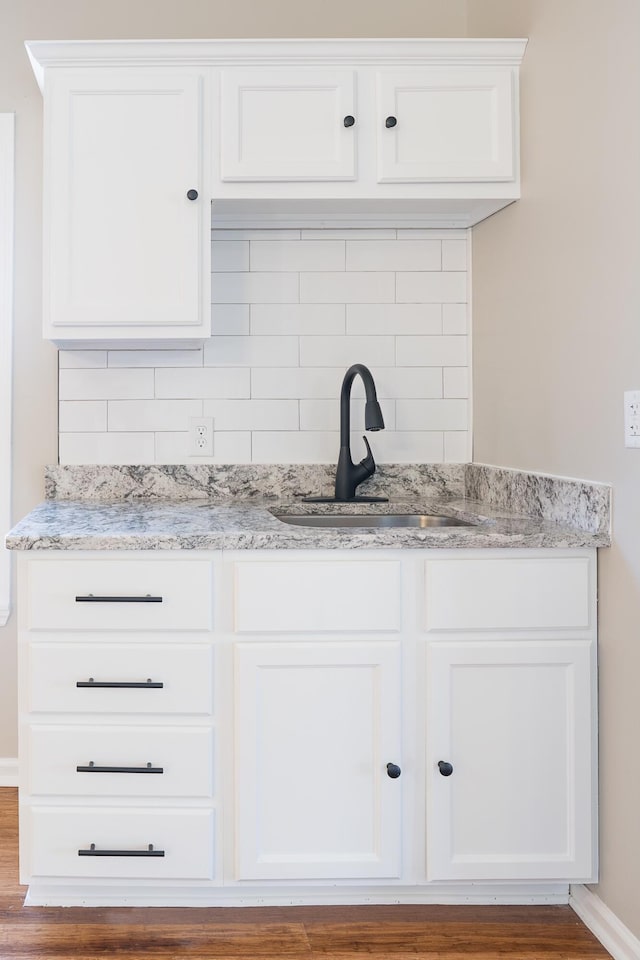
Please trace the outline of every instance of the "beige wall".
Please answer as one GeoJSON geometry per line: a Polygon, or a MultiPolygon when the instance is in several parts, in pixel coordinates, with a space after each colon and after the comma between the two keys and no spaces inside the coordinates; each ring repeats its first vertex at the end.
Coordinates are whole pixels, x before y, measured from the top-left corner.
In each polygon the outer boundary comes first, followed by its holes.
{"type": "Polygon", "coordinates": [[[614,483],[614,547],[600,554],[600,718],[601,882],[596,892],[636,935],[640,935],[640,451],[623,447],[623,390],[640,387],[640,64],[637,43],[640,32],[640,4],[633,0],[468,0],[470,35],[529,36],[522,74],[522,200],[474,229],[474,460],[614,483]]]}
{"type": "MultiPolygon", "coordinates": [[[[57,385],[56,350],[40,336],[41,282],[41,98],[23,46],[26,39],[157,38],[219,37],[464,36],[466,31],[466,0],[393,0],[323,0],[320,4],[299,0],[141,0],[0,0],[0,112],[16,112],[16,202],[14,423],[14,481],[13,516],[17,520],[42,499],[43,465],[57,461],[57,385]]],[[[6,628],[0,628],[0,758],[17,755],[15,621],[13,617],[6,628]]]]}

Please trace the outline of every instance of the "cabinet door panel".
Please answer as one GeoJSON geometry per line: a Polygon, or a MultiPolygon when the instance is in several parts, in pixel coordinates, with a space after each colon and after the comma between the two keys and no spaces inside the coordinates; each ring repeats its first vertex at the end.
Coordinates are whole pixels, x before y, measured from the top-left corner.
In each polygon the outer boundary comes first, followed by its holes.
{"type": "Polygon", "coordinates": [[[48,260],[45,264],[51,327],[63,327],[66,335],[75,328],[112,327],[126,337],[128,328],[179,327],[184,329],[201,324],[202,217],[211,218],[203,183],[202,79],[196,74],[94,69],[63,74],[54,80],[46,101],[49,133],[46,168],[48,173],[45,195],[48,260]],[[192,202],[185,194],[194,187],[202,195],[192,202]]]}
{"type": "Polygon", "coordinates": [[[378,73],[378,105],[377,122],[379,182],[408,181],[489,181],[512,180],[514,175],[513,126],[513,80],[511,70],[445,70],[435,68],[393,73],[378,73]],[[387,117],[396,118],[396,126],[386,126],[387,117]]]}
{"type": "Polygon", "coordinates": [[[464,879],[539,879],[584,880],[592,877],[592,806],[594,791],[591,760],[592,722],[589,642],[504,642],[431,644],[428,654],[427,840],[428,879],[433,880],[464,879]],[[453,765],[453,773],[443,776],[438,765],[441,760],[453,765]]]}
{"type": "Polygon", "coordinates": [[[345,127],[344,118],[355,113],[355,71],[342,70],[290,70],[224,71],[222,77],[221,108],[221,175],[223,180],[346,180],[355,178],[355,150],[357,126],[345,127]]]}
{"type": "Polygon", "coordinates": [[[401,822],[401,780],[387,777],[387,762],[400,763],[399,696],[399,644],[307,643],[238,643],[236,650],[236,871],[239,879],[295,879],[399,877],[401,822]]]}

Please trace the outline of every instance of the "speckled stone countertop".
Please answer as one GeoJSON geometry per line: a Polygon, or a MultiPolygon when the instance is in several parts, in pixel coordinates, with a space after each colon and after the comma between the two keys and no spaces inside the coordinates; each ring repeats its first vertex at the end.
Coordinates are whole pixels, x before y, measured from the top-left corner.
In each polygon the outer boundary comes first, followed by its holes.
{"type": "Polygon", "coordinates": [[[549,520],[515,515],[498,507],[466,499],[412,500],[372,505],[314,505],[297,502],[252,501],[221,505],[199,501],[173,501],[104,503],[52,500],[39,505],[7,535],[6,544],[9,549],[22,550],[189,550],[422,548],[545,548],[604,547],[610,544],[609,532],[590,532],[549,520]],[[424,513],[457,517],[468,522],[470,526],[425,528],[320,528],[292,525],[279,520],[274,514],[332,513],[424,513]]]}

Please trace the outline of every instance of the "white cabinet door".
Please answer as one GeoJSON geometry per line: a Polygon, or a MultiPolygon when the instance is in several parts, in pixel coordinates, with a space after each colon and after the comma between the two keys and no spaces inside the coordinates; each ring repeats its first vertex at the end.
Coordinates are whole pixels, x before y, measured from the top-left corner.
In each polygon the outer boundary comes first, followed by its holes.
{"type": "Polygon", "coordinates": [[[355,177],[357,118],[355,114],[355,70],[303,69],[290,68],[279,70],[226,70],[222,72],[221,88],[220,159],[222,180],[349,180],[355,177]]]}
{"type": "Polygon", "coordinates": [[[400,876],[401,779],[389,777],[388,763],[400,765],[400,646],[398,642],[363,643],[351,642],[239,642],[235,647],[236,759],[236,877],[241,880],[258,879],[394,878],[400,876]]]}
{"type": "Polygon", "coordinates": [[[377,106],[378,182],[427,181],[498,181],[514,179],[514,80],[511,69],[426,69],[400,72],[379,72],[377,80],[377,106]]]}
{"type": "Polygon", "coordinates": [[[427,856],[429,880],[472,879],[533,879],[590,880],[593,875],[593,848],[592,811],[595,786],[591,761],[594,705],[591,701],[591,643],[518,641],[433,643],[428,651],[427,764],[427,856]]]}
{"type": "Polygon", "coordinates": [[[204,176],[203,77],[194,71],[140,69],[97,69],[64,71],[53,79],[46,95],[45,163],[45,335],[55,339],[110,336],[121,339],[143,336],[194,337],[206,335],[204,305],[205,232],[210,222],[210,202],[204,176]],[[189,200],[189,190],[198,194],[189,200]]]}

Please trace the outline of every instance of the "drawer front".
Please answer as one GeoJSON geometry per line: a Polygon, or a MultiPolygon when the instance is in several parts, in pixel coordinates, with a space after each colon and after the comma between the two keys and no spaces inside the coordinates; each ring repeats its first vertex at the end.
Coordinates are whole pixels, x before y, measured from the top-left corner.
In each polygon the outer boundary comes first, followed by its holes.
{"type": "Polygon", "coordinates": [[[550,559],[493,559],[428,561],[426,565],[426,630],[431,631],[524,629],[528,630],[589,629],[591,625],[590,564],[586,556],[550,559]]]}
{"type": "Polygon", "coordinates": [[[64,726],[35,724],[28,729],[28,755],[29,760],[27,788],[30,794],[51,795],[125,797],[207,797],[213,793],[213,732],[208,728],[64,726]]]}
{"type": "Polygon", "coordinates": [[[236,633],[351,632],[398,632],[401,628],[400,564],[396,561],[287,562],[240,562],[235,565],[235,629],[236,633]]]}
{"type": "Polygon", "coordinates": [[[214,867],[214,818],[211,810],[180,811],[155,808],[77,808],[34,807],[23,811],[21,826],[29,835],[31,853],[28,873],[30,877],[125,878],[162,879],[212,879],[214,867]],[[113,856],[115,852],[129,854],[124,856],[113,856]],[[79,855],[79,849],[91,855],[79,855]],[[148,856],[162,852],[164,856],[148,856]],[[151,843],[153,851],[147,850],[151,843]]]}
{"type": "Polygon", "coordinates": [[[27,627],[31,630],[69,630],[195,631],[212,629],[212,564],[202,560],[131,561],[119,559],[108,560],[61,560],[33,561],[28,564],[27,585],[27,627]]]}
{"type": "Polygon", "coordinates": [[[79,643],[30,643],[29,650],[28,708],[31,712],[129,714],[178,714],[207,715],[213,710],[213,648],[204,644],[153,644],[79,643]]]}

